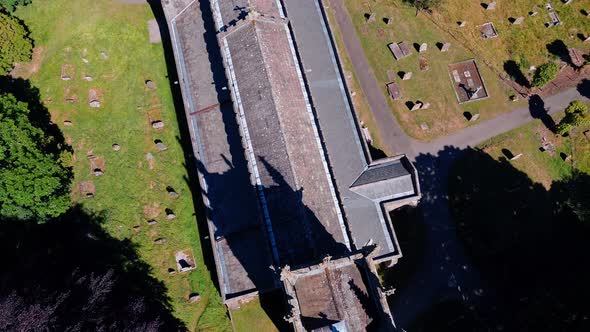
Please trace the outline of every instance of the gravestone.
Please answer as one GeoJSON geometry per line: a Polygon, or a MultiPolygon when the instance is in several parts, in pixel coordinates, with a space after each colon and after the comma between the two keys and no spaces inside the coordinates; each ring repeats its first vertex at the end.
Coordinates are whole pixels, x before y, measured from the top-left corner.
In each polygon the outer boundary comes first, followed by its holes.
{"type": "Polygon", "coordinates": [[[524,17],[519,17],[515,19],[512,24],[515,25],[519,25],[523,23],[524,19],[524,17]]]}
{"type": "Polygon", "coordinates": [[[404,72],[402,79],[403,80],[410,80],[412,78],[413,74],[412,72],[404,72]]]}
{"type": "Polygon", "coordinates": [[[385,24],[388,25],[390,25],[393,21],[391,18],[387,17],[386,17],[383,19],[385,24]]]}
{"type": "Polygon", "coordinates": [[[423,103],[419,101],[417,101],[417,102],[413,104],[412,109],[411,107],[410,111],[415,111],[421,109],[423,105],[423,103]]]}
{"type": "Polygon", "coordinates": [[[427,51],[427,47],[428,47],[427,43],[422,43],[419,48],[419,53],[422,53],[427,51]]]}
{"type": "Polygon", "coordinates": [[[157,87],[155,82],[154,82],[151,80],[147,80],[146,79],[145,84],[148,89],[155,89],[157,87]]]}
{"type": "Polygon", "coordinates": [[[191,303],[195,303],[199,301],[200,301],[200,295],[197,293],[193,293],[189,295],[188,302],[191,303]]]}
{"type": "Polygon", "coordinates": [[[451,44],[452,43],[447,43],[449,42],[445,43],[444,43],[441,48],[441,52],[448,52],[449,48],[450,50],[451,44]]]}
{"type": "Polygon", "coordinates": [[[113,143],[112,148],[114,151],[119,151],[121,148],[119,144],[114,144],[113,143]]]}
{"type": "Polygon", "coordinates": [[[166,243],[166,238],[159,238],[153,241],[155,242],[153,243],[158,244],[162,244],[166,243]]]}
{"type": "Polygon", "coordinates": [[[163,121],[157,120],[159,121],[153,121],[152,124],[152,128],[155,129],[160,129],[164,128],[164,124],[163,121]]]}
{"type": "Polygon", "coordinates": [[[517,160],[523,156],[523,153],[520,153],[510,159],[512,161],[513,161],[517,160]]]}
{"type": "Polygon", "coordinates": [[[420,128],[424,131],[425,131],[429,130],[429,126],[425,123],[421,123],[420,126],[420,128]]]}
{"type": "Polygon", "coordinates": [[[469,120],[469,121],[474,122],[478,120],[480,116],[480,114],[479,113],[473,114],[469,120]]]}
{"type": "Polygon", "coordinates": [[[366,22],[369,23],[375,21],[376,17],[376,14],[375,13],[366,14],[366,22]]]}
{"type": "Polygon", "coordinates": [[[109,57],[107,53],[103,51],[100,52],[101,57],[105,60],[109,60],[109,57]]]}
{"type": "Polygon", "coordinates": [[[589,36],[584,40],[585,44],[586,42],[590,42],[590,36],[589,36]]]}
{"type": "Polygon", "coordinates": [[[147,221],[147,224],[151,226],[154,225],[158,224],[157,223],[157,221],[153,219],[151,219],[147,221]]]}
{"type": "Polygon", "coordinates": [[[459,23],[458,21],[458,26],[461,27],[465,27],[466,25],[466,21],[460,21],[459,23]]]}
{"type": "Polygon", "coordinates": [[[486,10],[493,10],[495,9],[497,4],[495,3],[497,2],[492,2],[488,4],[487,3],[486,10]]]}
{"type": "Polygon", "coordinates": [[[63,123],[64,126],[71,126],[74,124],[69,120],[64,120],[63,123]]]}
{"type": "Polygon", "coordinates": [[[92,76],[87,75],[82,78],[86,81],[92,81],[94,80],[92,76]]]}
{"type": "Polygon", "coordinates": [[[538,12],[536,11],[531,11],[533,12],[529,12],[529,16],[533,17],[538,15],[538,12]]]}
{"type": "Polygon", "coordinates": [[[155,142],[156,146],[159,151],[163,151],[167,150],[167,146],[161,141],[160,140],[156,140],[155,142]]]}

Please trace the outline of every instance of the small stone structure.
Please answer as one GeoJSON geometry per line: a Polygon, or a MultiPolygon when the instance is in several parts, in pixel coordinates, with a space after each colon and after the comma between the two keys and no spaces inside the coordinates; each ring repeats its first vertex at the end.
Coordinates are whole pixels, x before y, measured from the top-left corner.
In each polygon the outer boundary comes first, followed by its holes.
{"type": "Polygon", "coordinates": [[[390,43],[388,46],[394,57],[397,60],[407,57],[412,54],[411,50],[408,43],[406,42],[402,42],[398,43],[390,43]]]}
{"type": "Polygon", "coordinates": [[[88,102],[90,107],[95,108],[99,108],[101,105],[100,99],[99,95],[98,90],[94,89],[90,89],[88,92],[88,102]]]}
{"type": "Polygon", "coordinates": [[[449,65],[449,72],[458,101],[461,103],[483,99],[488,97],[488,93],[476,63],[474,59],[461,62],[449,65]]]}
{"type": "Polygon", "coordinates": [[[485,9],[488,10],[495,10],[497,4],[494,0],[494,2],[491,2],[487,4],[485,9]]]}
{"type": "Polygon", "coordinates": [[[369,14],[365,14],[367,24],[368,23],[370,23],[375,21],[376,19],[376,15],[375,13],[371,13],[369,14]]]}
{"type": "Polygon", "coordinates": [[[488,22],[481,25],[479,27],[482,37],[483,38],[485,39],[498,37],[498,33],[493,23],[492,22],[488,22]]]}
{"type": "Polygon", "coordinates": [[[427,43],[422,43],[421,45],[420,43],[419,49],[419,53],[422,53],[427,51],[428,45],[427,43]]]}
{"type": "Polygon", "coordinates": [[[447,42],[445,43],[443,43],[441,47],[441,52],[448,52],[451,46],[451,43],[447,42]]]}
{"type": "Polygon", "coordinates": [[[153,121],[151,124],[153,129],[163,129],[164,127],[164,122],[160,120],[156,120],[158,121],[153,121]]]}
{"type": "Polygon", "coordinates": [[[519,17],[515,18],[513,22],[511,23],[514,25],[521,25],[523,23],[524,19],[524,17],[520,16],[522,17],[519,17]]]}
{"type": "Polygon", "coordinates": [[[74,66],[70,64],[63,64],[61,68],[61,80],[66,81],[67,81],[71,80],[74,74],[74,66]]]}
{"type": "Polygon", "coordinates": [[[412,78],[413,74],[412,72],[404,72],[402,78],[402,80],[410,80],[412,78]]]}
{"type": "Polygon", "coordinates": [[[192,250],[190,249],[186,249],[188,250],[179,251],[175,253],[175,259],[177,266],[177,270],[182,273],[182,272],[186,272],[195,269],[196,267],[194,260],[192,250]]]}
{"type": "Polygon", "coordinates": [[[160,140],[155,140],[155,142],[154,142],[156,146],[159,151],[163,151],[167,150],[167,146],[160,140]]]}
{"type": "Polygon", "coordinates": [[[392,83],[387,84],[387,89],[390,96],[393,100],[400,100],[402,97],[400,89],[398,85],[398,84],[392,82],[392,83]]]}

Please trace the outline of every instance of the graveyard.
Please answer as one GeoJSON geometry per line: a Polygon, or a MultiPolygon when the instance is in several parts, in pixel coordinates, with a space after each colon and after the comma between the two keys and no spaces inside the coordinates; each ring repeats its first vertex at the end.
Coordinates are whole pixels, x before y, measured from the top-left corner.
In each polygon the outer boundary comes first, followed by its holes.
{"type": "Polygon", "coordinates": [[[32,65],[19,67],[16,75],[30,79],[39,89],[44,103],[51,115],[51,120],[61,128],[68,144],[74,149],[72,161],[74,176],[71,200],[94,212],[108,211],[103,227],[112,237],[132,242],[142,260],[151,266],[150,274],[164,283],[175,316],[182,320],[189,330],[225,331],[230,329],[226,311],[204,262],[201,241],[195,221],[195,208],[187,177],[188,167],[180,140],[181,134],[175,111],[163,46],[158,35],[148,33],[157,29],[152,11],[148,5],[128,5],[113,1],[97,1],[35,0],[32,5],[21,8],[15,13],[29,26],[36,47],[32,65]]]}
{"type": "MultiPolygon", "coordinates": [[[[568,137],[563,137],[555,134],[545,127],[541,120],[537,120],[529,124],[493,138],[481,144],[479,148],[496,160],[504,159],[509,160],[512,166],[528,175],[533,182],[542,184],[548,189],[552,182],[561,180],[571,175],[574,169],[590,174],[590,125],[583,126],[572,131],[568,137]]],[[[557,124],[564,114],[562,112],[552,116],[557,124]]]]}
{"type": "Polygon", "coordinates": [[[497,76],[479,57],[438,27],[423,14],[416,15],[415,10],[399,1],[364,2],[344,0],[375,76],[389,100],[389,104],[398,121],[408,135],[420,140],[427,141],[452,133],[483,120],[492,118],[516,105],[509,98],[512,93],[508,87],[501,83],[497,76]],[[480,98],[472,102],[460,103],[457,98],[457,93],[449,66],[472,59],[476,59],[478,71],[485,83],[486,98],[480,98]],[[374,19],[369,18],[366,13],[375,13],[374,19]],[[395,100],[390,96],[392,91],[396,92],[395,100]]]}
{"type": "Polygon", "coordinates": [[[590,43],[585,41],[590,35],[590,5],[587,1],[571,0],[554,0],[550,1],[518,0],[474,1],[446,0],[430,16],[433,21],[459,41],[471,49],[487,64],[499,73],[504,73],[506,61],[515,61],[526,76],[531,66],[537,67],[549,60],[567,57],[567,47],[590,51],[590,43]],[[491,38],[488,34],[494,29],[497,35],[491,38]],[[566,45],[560,48],[548,46],[552,44],[557,45],[566,45]],[[561,44],[554,44],[558,40],[561,44]]]}

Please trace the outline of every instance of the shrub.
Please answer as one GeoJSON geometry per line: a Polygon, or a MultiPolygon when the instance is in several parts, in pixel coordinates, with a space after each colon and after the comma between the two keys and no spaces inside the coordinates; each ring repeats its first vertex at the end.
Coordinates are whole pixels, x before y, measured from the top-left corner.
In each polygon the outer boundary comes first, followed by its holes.
{"type": "Polygon", "coordinates": [[[15,62],[28,62],[32,53],[33,41],[28,36],[28,32],[24,26],[15,18],[9,15],[0,12],[0,75],[6,75],[12,69],[15,62]]]}
{"type": "Polygon", "coordinates": [[[555,79],[559,71],[559,65],[554,62],[549,62],[540,66],[536,71],[532,82],[532,86],[537,87],[543,87],[554,79],[555,79]]]}
{"type": "Polygon", "coordinates": [[[584,124],[589,121],[588,112],[588,106],[584,103],[578,100],[571,103],[565,110],[566,115],[565,116],[556,127],[556,132],[561,135],[565,135],[573,128],[584,124]]]}

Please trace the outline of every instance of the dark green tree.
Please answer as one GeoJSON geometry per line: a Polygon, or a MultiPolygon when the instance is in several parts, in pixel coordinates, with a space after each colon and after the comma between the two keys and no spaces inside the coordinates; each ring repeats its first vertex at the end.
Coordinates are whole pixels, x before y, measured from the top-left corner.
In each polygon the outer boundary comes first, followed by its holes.
{"type": "Polygon", "coordinates": [[[36,114],[30,112],[28,104],[17,100],[13,94],[0,94],[0,218],[25,219],[35,218],[41,220],[58,216],[66,211],[70,205],[69,190],[71,179],[71,170],[64,165],[68,155],[63,146],[56,144],[56,137],[44,131],[36,114]]]}
{"type": "Polygon", "coordinates": [[[0,11],[0,75],[6,75],[13,67],[15,62],[26,62],[30,60],[33,46],[33,41],[28,36],[28,31],[18,19],[0,11]]]}
{"type": "Polygon", "coordinates": [[[0,0],[0,8],[3,8],[7,10],[11,11],[15,10],[17,6],[22,6],[30,4],[33,0],[0,0]]]}
{"type": "Polygon", "coordinates": [[[556,127],[556,132],[561,135],[565,135],[573,128],[582,125],[590,120],[588,116],[588,106],[581,101],[577,100],[574,101],[566,108],[564,117],[556,127]]]}
{"type": "Polygon", "coordinates": [[[559,71],[559,65],[554,62],[549,62],[540,66],[537,69],[533,77],[532,86],[537,87],[543,87],[554,79],[555,79],[559,71]]]}

